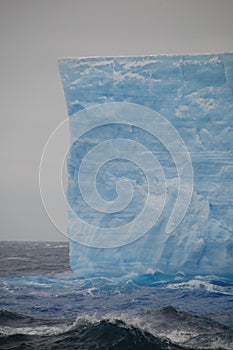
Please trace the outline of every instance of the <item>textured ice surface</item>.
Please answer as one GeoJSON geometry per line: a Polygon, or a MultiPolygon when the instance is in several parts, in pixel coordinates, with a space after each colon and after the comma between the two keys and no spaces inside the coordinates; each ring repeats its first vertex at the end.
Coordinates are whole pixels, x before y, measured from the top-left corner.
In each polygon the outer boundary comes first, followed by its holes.
{"type": "MultiPolygon", "coordinates": [[[[69,218],[70,256],[71,267],[80,277],[95,276],[119,276],[132,273],[142,273],[159,270],[167,274],[183,273],[196,275],[200,274],[233,275],[233,143],[233,53],[189,56],[100,57],[94,58],[68,58],[60,59],[59,66],[65,93],[71,129],[71,146],[68,158],[68,184],[67,195],[69,218]],[[90,107],[114,102],[135,104],[149,108],[174,126],[186,146],[191,158],[193,170],[193,192],[190,204],[181,223],[169,234],[166,229],[178,195],[180,177],[171,150],[176,148],[176,141],[167,128],[158,127],[158,135],[164,134],[170,140],[168,148],[160,139],[141,127],[123,123],[124,116],[119,116],[119,124],[114,123],[110,113],[108,123],[92,128],[76,139],[85,120],[85,112],[79,125],[79,111],[87,111],[87,120],[92,114],[90,107]],[[142,212],[147,199],[148,183],[148,175],[137,163],[121,157],[119,151],[116,158],[108,161],[100,167],[94,177],[92,168],[103,158],[113,158],[109,139],[118,140],[124,139],[141,144],[153,154],[158,161],[153,192],[155,208],[164,200],[164,208],[154,225],[148,232],[127,244],[121,244],[122,226],[128,224],[142,212]],[[76,224],[77,217],[93,226],[96,230],[98,242],[76,224]],[[89,169],[83,177],[79,177],[82,161],[89,153],[89,169]],[[90,203],[94,190],[98,191],[100,202],[90,203]],[[100,151],[102,158],[95,157],[91,153],[94,148],[100,151]],[[111,229],[115,230],[112,247],[111,246],[111,229]],[[87,196],[80,189],[80,178],[86,192],[87,196]],[[166,179],[164,188],[161,168],[166,179]],[[112,210],[104,207],[104,203],[108,203],[112,210]],[[120,196],[123,203],[115,203],[120,196]],[[119,180],[124,180],[118,188],[119,180]],[[117,232],[119,226],[119,245],[117,232]],[[100,238],[103,243],[101,249],[100,238]]],[[[127,150],[139,160],[141,155],[139,149],[132,150],[131,145],[127,150]]],[[[191,190],[183,183],[183,196],[191,190]]],[[[125,229],[125,236],[130,235],[131,231],[125,229]]],[[[93,121],[97,117],[93,112],[93,121]]],[[[184,160],[180,167],[185,167],[184,160]]]]}

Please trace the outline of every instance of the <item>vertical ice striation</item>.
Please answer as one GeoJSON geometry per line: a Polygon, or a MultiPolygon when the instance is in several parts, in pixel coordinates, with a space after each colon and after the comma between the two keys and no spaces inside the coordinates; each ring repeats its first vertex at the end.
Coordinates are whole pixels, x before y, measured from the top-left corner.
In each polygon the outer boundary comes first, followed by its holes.
{"type": "Polygon", "coordinates": [[[81,277],[98,276],[120,276],[132,273],[142,274],[152,270],[159,270],[167,274],[174,274],[180,271],[186,274],[212,274],[233,277],[233,106],[233,53],[204,55],[74,58],[59,59],[59,65],[70,119],[71,147],[67,158],[68,174],[67,203],[68,207],[71,268],[81,277]]]}

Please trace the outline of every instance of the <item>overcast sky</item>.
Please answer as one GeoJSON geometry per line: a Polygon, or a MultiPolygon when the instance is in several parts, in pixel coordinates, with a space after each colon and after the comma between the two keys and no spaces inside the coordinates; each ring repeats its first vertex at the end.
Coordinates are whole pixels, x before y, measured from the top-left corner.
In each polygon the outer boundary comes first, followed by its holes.
{"type": "Polygon", "coordinates": [[[57,65],[57,58],[66,56],[133,55],[175,53],[200,53],[233,51],[233,0],[87,0],[0,0],[0,89],[1,93],[0,114],[1,118],[0,141],[1,171],[0,175],[1,209],[0,213],[1,231],[0,240],[62,240],[66,239],[52,224],[42,205],[38,182],[38,168],[43,147],[55,127],[67,117],[64,97],[57,65]]]}

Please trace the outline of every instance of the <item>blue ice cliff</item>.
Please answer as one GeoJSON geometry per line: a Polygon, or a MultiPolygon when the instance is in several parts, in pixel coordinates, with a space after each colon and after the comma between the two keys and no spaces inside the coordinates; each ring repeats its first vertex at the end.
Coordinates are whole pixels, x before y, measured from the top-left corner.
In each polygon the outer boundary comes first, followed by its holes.
{"type": "Polygon", "coordinates": [[[133,273],[142,274],[158,270],[166,274],[182,273],[192,275],[206,275],[233,276],[233,108],[233,53],[181,56],[104,57],[88,58],[65,58],[58,61],[65,94],[70,123],[71,144],[67,158],[68,180],[67,196],[68,218],[68,236],[70,240],[70,257],[71,267],[79,277],[108,276],[115,277],[133,273]]]}

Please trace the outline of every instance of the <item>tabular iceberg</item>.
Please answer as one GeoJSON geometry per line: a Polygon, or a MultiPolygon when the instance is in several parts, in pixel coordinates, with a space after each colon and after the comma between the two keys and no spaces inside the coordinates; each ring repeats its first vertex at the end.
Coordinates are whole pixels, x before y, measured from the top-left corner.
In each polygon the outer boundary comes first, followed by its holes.
{"type": "Polygon", "coordinates": [[[233,53],[203,55],[167,56],[63,58],[58,61],[67,104],[70,123],[71,144],[67,158],[68,178],[67,198],[71,267],[80,277],[103,276],[115,277],[133,273],[143,274],[159,270],[166,274],[182,273],[196,275],[212,274],[233,277],[233,271],[233,138],[233,53]]]}

